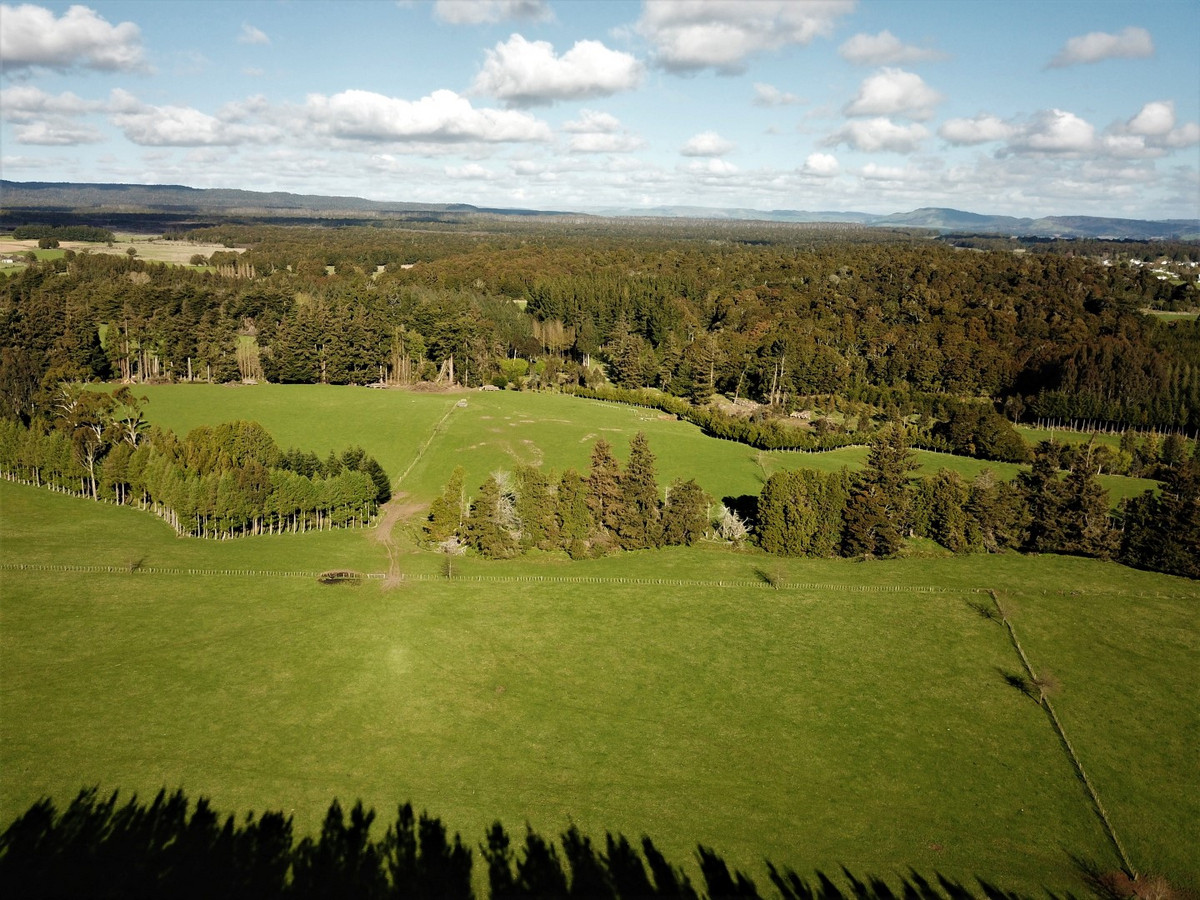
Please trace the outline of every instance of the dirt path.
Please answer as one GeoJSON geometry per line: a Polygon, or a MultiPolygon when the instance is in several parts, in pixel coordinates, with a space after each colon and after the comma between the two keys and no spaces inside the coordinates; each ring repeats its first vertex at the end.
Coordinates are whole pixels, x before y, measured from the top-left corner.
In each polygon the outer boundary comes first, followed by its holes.
{"type": "Polygon", "coordinates": [[[399,562],[399,546],[394,535],[394,530],[397,525],[410,520],[423,509],[423,505],[409,500],[407,493],[400,492],[380,508],[379,516],[375,529],[375,540],[384,546],[388,557],[388,569],[384,587],[391,587],[399,584],[402,579],[399,562]]]}

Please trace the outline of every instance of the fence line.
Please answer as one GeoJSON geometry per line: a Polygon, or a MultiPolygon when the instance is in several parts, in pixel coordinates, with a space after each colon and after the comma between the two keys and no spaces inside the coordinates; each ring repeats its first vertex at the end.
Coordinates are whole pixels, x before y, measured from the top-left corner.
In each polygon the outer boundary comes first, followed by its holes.
{"type": "MultiPolygon", "coordinates": [[[[599,576],[455,574],[449,577],[442,574],[409,573],[391,577],[400,582],[534,583],[555,584],[596,584],[646,586],[749,588],[798,591],[813,590],[853,593],[914,593],[937,594],[965,592],[975,592],[982,589],[958,588],[924,585],[886,585],[840,584],[804,582],[771,584],[759,579],[726,579],[712,580],[599,576]]],[[[76,565],[21,563],[1,563],[0,571],[66,572],[92,574],[168,575],[247,577],[317,578],[323,573],[314,571],[195,568],[130,565],[76,565]]],[[[363,579],[384,580],[389,578],[388,573],[361,574],[363,579]]]]}
{"type": "Polygon", "coordinates": [[[1131,861],[1111,822],[1099,795],[1083,767],[1081,762],[1058,717],[1049,698],[1041,688],[1037,677],[1016,634],[1014,627],[1002,608],[995,591],[989,589],[989,593],[1032,684],[1039,689],[1039,703],[1045,710],[1078,776],[1085,788],[1106,834],[1116,850],[1126,873],[1137,880],[1138,874],[1131,861]]]}

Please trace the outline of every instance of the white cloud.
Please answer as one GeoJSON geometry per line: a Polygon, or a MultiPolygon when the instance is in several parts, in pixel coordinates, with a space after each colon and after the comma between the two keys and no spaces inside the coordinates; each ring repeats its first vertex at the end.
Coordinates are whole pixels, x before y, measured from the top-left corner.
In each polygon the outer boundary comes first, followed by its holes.
{"type": "Polygon", "coordinates": [[[585,108],[580,111],[580,119],[563,124],[563,130],[572,133],[613,133],[619,131],[621,127],[620,121],[610,114],[585,108]]]}
{"type": "Polygon", "coordinates": [[[457,180],[492,180],[496,178],[496,173],[476,163],[469,163],[462,166],[454,167],[445,167],[444,171],[446,175],[457,180]]]}
{"type": "Polygon", "coordinates": [[[1150,32],[1143,28],[1130,26],[1115,34],[1092,32],[1082,36],[1070,38],[1048,65],[1050,69],[1082,64],[1088,64],[1116,58],[1130,59],[1153,57],[1155,50],[1150,32]]]}
{"type": "Polygon", "coordinates": [[[938,129],[938,135],[949,143],[957,145],[970,145],[1007,140],[1016,132],[1015,127],[994,115],[981,114],[971,118],[958,118],[946,120],[938,129]]]}
{"type": "Polygon", "coordinates": [[[589,133],[574,135],[568,145],[571,153],[623,153],[632,152],[643,148],[647,145],[644,140],[634,135],[626,133],[617,134],[605,133],[589,133]]]}
{"type": "Polygon", "coordinates": [[[773,107],[796,104],[802,102],[801,98],[795,94],[784,92],[770,84],[762,83],[754,83],[753,105],[763,107],[773,107]]]}
{"type": "Polygon", "coordinates": [[[681,149],[681,153],[686,156],[697,157],[717,157],[727,154],[736,148],[735,144],[712,131],[707,131],[698,134],[689,139],[681,149]]]}
{"type": "Polygon", "coordinates": [[[25,125],[20,125],[15,128],[16,139],[18,143],[30,145],[57,146],[72,146],[81,144],[102,142],[105,136],[92,126],[78,124],[70,120],[53,118],[25,125]]]}
{"type": "Polygon", "coordinates": [[[518,19],[539,22],[553,21],[553,14],[544,0],[437,0],[433,10],[434,16],[441,21],[451,24],[464,24],[468,25],[493,24],[503,21],[518,19]]]}
{"type": "Polygon", "coordinates": [[[498,97],[510,106],[520,107],[551,104],[561,100],[577,100],[606,96],[638,87],[642,79],[644,67],[630,54],[610,49],[598,41],[581,40],[561,56],[556,56],[552,44],[542,41],[529,41],[519,34],[513,34],[509,40],[488,51],[483,67],[473,83],[472,91],[498,97]]]}
{"type": "Polygon", "coordinates": [[[880,72],[865,79],[862,84],[856,97],[845,108],[846,115],[855,116],[892,116],[897,115],[924,121],[933,115],[933,108],[944,100],[943,96],[928,86],[919,75],[895,68],[884,68],[880,72]]]}
{"type": "Polygon", "coordinates": [[[904,44],[887,29],[876,35],[861,33],[855,35],[842,44],[839,50],[840,55],[849,62],[858,65],[889,65],[942,60],[946,58],[946,54],[933,49],[904,44]]]}
{"type": "Polygon", "coordinates": [[[641,17],[636,26],[637,31],[656,46],[655,61],[664,68],[676,72],[693,72],[709,67],[728,75],[743,71],[750,56],[792,45],[806,46],[816,37],[829,35],[838,19],[854,10],[853,0],[668,0],[646,0],[641,17]]]}
{"type": "Polygon", "coordinates": [[[905,126],[898,125],[886,118],[880,117],[847,123],[843,128],[826,138],[824,144],[831,147],[843,144],[864,152],[888,151],[902,153],[913,153],[928,135],[928,131],[922,125],[915,123],[905,126]]]}
{"type": "Polygon", "coordinates": [[[586,108],[581,110],[579,119],[564,124],[563,130],[574,135],[569,143],[569,152],[577,154],[608,153],[627,153],[646,147],[646,142],[639,137],[630,133],[623,127],[618,119],[610,114],[586,108]]]}
{"type": "Polygon", "coordinates": [[[1168,134],[1175,126],[1176,119],[1173,101],[1156,101],[1145,104],[1140,112],[1127,122],[1127,128],[1130,133],[1147,136],[1163,136],[1168,134]]]}
{"type": "Polygon", "coordinates": [[[1072,113],[1058,109],[1042,110],[1034,116],[1031,122],[1019,129],[1010,142],[1007,149],[1013,152],[1029,154],[1077,154],[1093,151],[1096,147],[1095,129],[1091,124],[1072,113]]]}
{"type": "Polygon", "coordinates": [[[448,90],[439,90],[417,101],[408,101],[362,90],[348,90],[329,97],[317,94],[308,96],[305,108],[308,121],[317,132],[334,137],[355,140],[385,142],[423,141],[437,143],[472,142],[517,142],[550,140],[550,129],[545,123],[523,112],[473,108],[468,99],[448,90]]]}
{"type": "Polygon", "coordinates": [[[76,66],[105,71],[136,71],[145,69],[139,28],[131,22],[124,22],[114,26],[85,6],[73,5],[58,19],[51,10],[31,4],[15,6],[0,3],[0,67],[7,71],[39,66],[63,70],[76,66]]]}
{"type": "Polygon", "coordinates": [[[703,160],[694,160],[688,163],[683,167],[683,171],[696,175],[713,176],[724,178],[737,174],[739,170],[736,165],[720,159],[707,159],[703,160]]]}
{"type": "Polygon", "coordinates": [[[262,31],[256,27],[248,23],[243,23],[240,34],[237,39],[239,43],[257,45],[269,45],[271,42],[269,37],[262,31]]]}
{"type": "Polygon", "coordinates": [[[804,175],[826,178],[836,176],[840,170],[838,160],[830,154],[814,153],[807,157],[801,171],[804,175]]]}
{"type": "Polygon", "coordinates": [[[14,87],[0,90],[0,115],[11,121],[28,121],[33,117],[44,115],[78,116],[104,108],[102,103],[83,100],[71,92],[66,92],[57,96],[51,95],[34,86],[19,85],[14,87]]]}

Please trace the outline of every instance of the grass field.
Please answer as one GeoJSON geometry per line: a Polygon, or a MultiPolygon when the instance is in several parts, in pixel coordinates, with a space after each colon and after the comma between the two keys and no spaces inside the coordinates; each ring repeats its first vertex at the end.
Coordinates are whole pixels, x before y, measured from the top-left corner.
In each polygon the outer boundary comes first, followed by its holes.
{"type": "MultiPolygon", "coordinates": [[[[496,817],[518,834],[524,821],[550,835],[574,822],[587,832],[645,833],[679,863],[702,841],[764,883],[763,858],[801,871],[940,872],[1030,892],[1082,890],[1072,855],[1116,869],[1116,857],[1042,708],[1004,680],[1021,668],[1004,628],[975,609],[994,588],[1006,604],[1033,666],[1061,681],[1055,707],[1136,866],[1194,886],[1199,883],[1200,711],[1200,588],[1196,583],[1087,560],[1050,557],[947,557],[876,562],[785,560],[708,545],[574,562],[554,553],[495,563],[464,557],[446,581],[437,554],[414,552],[399,527],[401,585],[319,586],[312,578],[184,573],[189,570],[385,572],[389,556],[375,529],[214,541],[177,538],[165,524],[146,514],[0,481],[0,819],[6,820],[46,793],[65,800],[84,784],[146,792],[177,785],[230,811],[286,808],[310,831],[334,796],[387,808],[406,799],[431,810],[474,845],[496,817]],[[49,567],[87,564],[123,571],[83,573],[49,567]]],[[[584,467],[594,437],[606,436],[623,458],[633,432],[647,431],[663,478],[694,475],[714,495],[756,493],[764,476],[778,466],[855,464],[862,454],[762,454],[644,410],[553,395],[499,394],[432,395],[331,388],[177,386],[145,389],[151,419],[180,431],[221,419],[258,418],[281,442],[323,453],[359,442],[417,499],[429,499],[459,462],[474,482],[515,461],[584,467]]]]}
{"type": "MultiPolygon", "coordinates": [[[[625,459],[630,438],[644,430],[657,457],[660,482],[693,477],[715,498],[759,493],[766,478],[777,470],[809,467],[830,471],[864,464],[867,448],[853,447],[822,453],[759,451],[742,444],[705,437],[696,426],[652,410],[547,393],[481,392],[434,394],[325,386],[257,385],[253,386],[175,385],[138,387],[138,394],[148,396],[147,418],[182,435],[199,424],[240,419],[259,420],[283,447],[296,446],[322,455],[358,443],[376,457],[400,488],[418,501],[427,502],[439,493],[457,464],[467,469],[467,489],[473,492],[495,468],[513,469],[518,463],[547,466],[559,471],[570,466],[586,470],[592,446],[599,437],[610,441],[618,458],[625,459]],[[413,461],[426,441],[432,451],[413,461]]],[[[987,467],[1005,479],[1015,476],[1019,466],[915,450],[923,475],[948,466],[971,478],[987,467]]],[[[1154,481],[1113,476],[1100,477],[1113,503],[1155,487],[1154,481]]]]}

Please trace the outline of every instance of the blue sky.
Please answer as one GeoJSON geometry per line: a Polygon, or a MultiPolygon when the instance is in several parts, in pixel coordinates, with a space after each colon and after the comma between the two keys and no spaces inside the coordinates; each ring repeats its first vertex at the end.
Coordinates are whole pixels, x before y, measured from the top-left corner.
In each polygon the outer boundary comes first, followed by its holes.
{"type": "Polygon", "coordinates": [[[543,209],[649,208],[661,205],[892,212],[932,205],[1011,215],[1080,214],[1145,218],[1200,218],[1200,20],[1193,1],[859,0],[428,0],[132,2],[0,4],[0,174],[15,181],[162,183],[543,209]]]}

